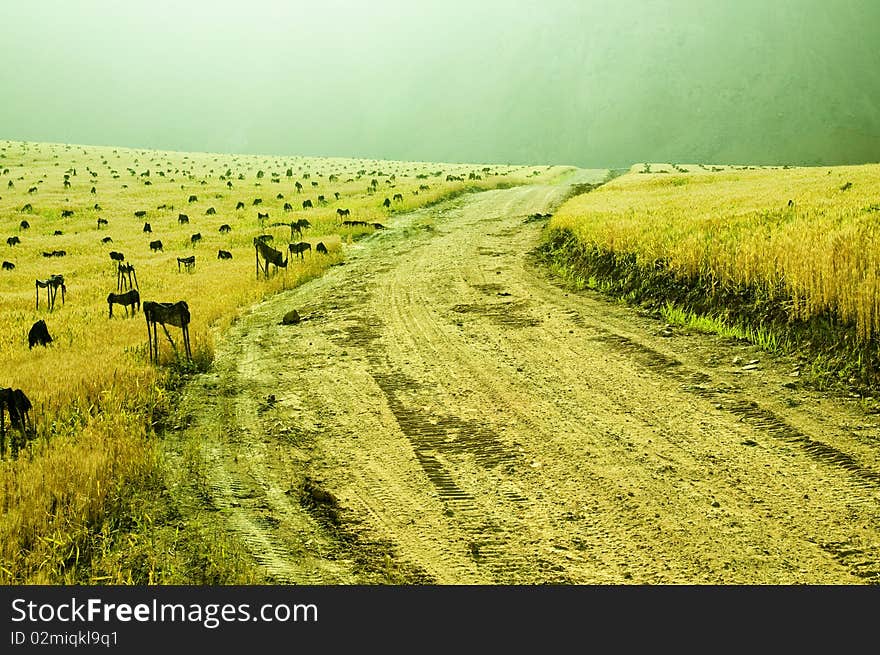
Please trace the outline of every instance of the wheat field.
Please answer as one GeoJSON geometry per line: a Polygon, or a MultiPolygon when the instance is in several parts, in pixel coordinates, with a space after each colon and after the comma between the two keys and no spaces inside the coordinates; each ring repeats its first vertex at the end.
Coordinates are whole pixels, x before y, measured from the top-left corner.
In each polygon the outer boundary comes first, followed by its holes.
{"type": "Polygon", "coordinates": [[[571,198],[559,208],[549,224],[550,231],[569,231],[581,244],[598,252],[634,255],[639,267],[663,266],[680,280],[708,289],[750,289],[785,306],[789,320],[801,321],[824,315],[854,327],[859,339],[867,344],[880,330],[880,165],[803,168],[650,164],[638,164],[625,174],[587,194],[571,198]]]}

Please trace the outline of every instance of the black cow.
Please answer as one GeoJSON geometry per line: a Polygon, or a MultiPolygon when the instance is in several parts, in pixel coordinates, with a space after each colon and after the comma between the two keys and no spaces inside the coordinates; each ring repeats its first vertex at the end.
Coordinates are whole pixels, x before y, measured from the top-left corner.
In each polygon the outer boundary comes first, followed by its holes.
{"type": "Polygon", "coordinates": [[[306,199],[306,200],[302,202],[302,208],[304,209],[313,207],[312,201],[310,199],[306,199]]]}
{"type": "Polygon", "coordinates": [[[197,200],[198,200],[196,195],[190,195],[188,199],[188,202],[192,203],[193,202],[197,202],[197,200]]]}
{"type": "Polygon", "coordinates": [[[232,259],[232,255],[231,252],[224,250],[220,249],[219,251],[218,249],[218,259],[232,259]]]}
{"type": "Polygon", "coordinates": [[[395,194],[394,193],[393,200],[396,201],[402,202],[403,200],[403,195],[399,193],[395,194]]]}
{"type": "Polygon", "coordinates": [[[72,210],[62,210],[61,215],[62,218],[65,218],[74,216],[74,211],[72,210]]]}
{"type": "Polygon", "coordinates": [[[142,218],[146,216],[147,212],[144,210],[139,210],[134,212],[134,216],[138,218],[142,218]]]}
{"type": "Polygon", "coordinates": [[[110,251],[109,256],[112,260],[120,263],[124,261],[125,257],[123,253],[115,251],[110,251]]]}
{"type": "Polygon", "coordinates": [[[214,207],[210,207],[205,211],[206,215],[212,215],[216,214],[216,211],[214,207]]]}
{"type": "Polygon", "coordinates": [[[159,251],[163,251],[164,253],[162,241],[160,240],[154,240],[156,241],[151,241],[149,245],[151,250],[154,252],[159,251]]]}
{"type": "Polygon", "coordinates": [[[340,218],[346,217],[350,215],[350,209],[346,208],[347,209],[337,208],[336,212],[340,218]]]}
{"type": "Polygon", "coordinates": [[[12,237],[7,238],[7,245],[10,246],[14,246],[21,243],[19,237],[15,236],[10,236],[12,237]]]}
{"type": "Polygon", "coordinates": [[[304,252],[311,249],[311,244],[307,242],[290,243],[288,247],[290,253],[298,256],[302,259],[304,259],[304,252]]]}
{"type": "Polygon", "coordinates": [[[391,205],[391,201],[390,199],[386,197],[383,202],[383,206],[388,209],[391,205]]]}
{"type": "Polygon", "coordinates": [[[187,224],[189,223],[189,219],[187,215],[185,214],[179,214],[178,219],[178,223],[181,224],[187,224]]]}
{"type": "Polygon", "coordinates": [[[20,223],[20,230],[30,229],[30,226],[27,220],[22,220],[20,223]]]}
{"type": "Polygon", "coordinates": [[[245,204],[241,201],[239,201],[236,206],[236,210],[240,210],[245,208],[245,204]]]}
{"type": "Polygon", "coordinates": [[[229,233],[232,229],[230,225],[228,224],[224,224],[220,226],[219,231],[221,233],[229,233]]]}
{"type": "Polygon", "coordinates": [[[263,213],[258,212],[257,219],[261,222],[269,219],[269,212],[263,213]]]}
{"type": "Polygon", "coordinates": [[[46,346],[53,341],[53,340],[48,331],[47,326],[44,320],[39,320],[30,328],[28,336],[29,349],[32,349],[36,345],[46,346]]]}
{"type": "Polygon", "coordinates": [[[196,233],[191,235],[190,240],[192,245],[195,246],[196,243],[202,240],[202,236],[200,233],[196,233]]]}
{"type": "Polygon", "coordinates": [[[101,241],[104,244],[110,243],[113,241],[111,237],[109,236],[102,238],[101,241]]]}
{"type": "Polygon", "coordinates": [[[323,242],[319,242],[316,246],[315,249],[317,253],[320,253],[326,255],[328,254],[328,250],[323,242]]]}
{"type": "Polygon", "coordinates": [[[12,270],[15,268],[15,264],[11,262],[7,261],[3,261],[2,264],[2,269],[5,270],[12,270]]]}
{"type": "Polygon", "coordinates": [[[178,267],[179,273],[182,265],[187,272],[191,272],[194,270],[196,259],[195,255],[190,256],[182,258],[178,257],[177,259],[178,267]]]}
{"type": "Polygon", "coordinates": [[[146,233],[152,233],[152,229],[150,223],[144,223],[143,232],[146,233]]]}
{"type": "Polygon", "coordinates": [[[60,230],[55,230],[53,234],[53,236],[59,236],[63,235],[63,232],[60,230]]]}
{"type": "Polygon", "coordinates": [[[262,203],[262,199],[260,198],[255,198],[252,203],[252,206],[261,205],[262,203]]]}
{"type": "Polygon", "coordinates": [[[283,207],[283,211],[288,212],[293,210],[292,206],[289,202],[285,202],[283,207]]]}
{"type": "Polygon", "coordinates": [[[99,227],[108,225],[109,223],[107,219],[99,218],[97,219],[97,223],[98,229],[99,227]]]}

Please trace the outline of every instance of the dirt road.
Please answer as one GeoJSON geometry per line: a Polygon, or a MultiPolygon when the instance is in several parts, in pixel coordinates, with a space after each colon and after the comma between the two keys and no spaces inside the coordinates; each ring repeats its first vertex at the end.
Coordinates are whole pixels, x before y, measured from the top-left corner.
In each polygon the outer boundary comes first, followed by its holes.
{"type": "MultiPolygon", "coordinates": [[[[321,278],[260,305],[233,325],[219,345],[214,370],[191,383],[183,396],[189,423],[185,439],[199,444],[207,472],[206,499],[277,582],[324,584],[423,582],[451,584],[880,583],[880,417],[865,413],[856,400],[835,400],[800,389],[790,361],[773,360],[750,346],[676,329],[670,334],[656,320],[590,293],[575,295],[560,286],[529,258],[544,223],[526,220],[534,212],[551,212],[567,190],[564,186],[532,186],[472,195],[393,219],[388,229],[353,247],[348,261],[321,278]],[[297,325],[280,325],[282,314],[295,307],[305,319],[297,325]]],[[[582,179],[600,179],[603,172],[583,172],[582,179]]]]}

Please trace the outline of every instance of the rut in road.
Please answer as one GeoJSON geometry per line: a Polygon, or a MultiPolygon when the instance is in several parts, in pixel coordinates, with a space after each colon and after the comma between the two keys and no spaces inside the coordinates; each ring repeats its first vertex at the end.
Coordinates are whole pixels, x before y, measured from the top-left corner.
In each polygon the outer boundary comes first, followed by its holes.
{"type": "MultiPolygon", "coordinates": [[[[880,421],[853,401],[825,397],[800,388],[790,375],[792,363],[760,353],[751,346],[678,330],[670,337],[653,318],[590,293],[570,293],[532,261],[543,225],[529,216],[552,212],[568,191],[566,184],[482,192],[396,218],[387,230],[356,246],[346,264],[295,290],[274,297],[234,324],[219,346],[213,371],[190,384],[191,438],[200,440],[209,473],[211,501],[275,580],[294,583],[429,582],[442,584],[877,583],[880,579],[880,421]],[[279,325],[282,314],[295,307],[306,320],[295,326],[279,325]],[[736,357],[761,363],[743,370],[736,357]]],[[[600,181],[603,172],[583,172],[576,181],[600,181]]]]}

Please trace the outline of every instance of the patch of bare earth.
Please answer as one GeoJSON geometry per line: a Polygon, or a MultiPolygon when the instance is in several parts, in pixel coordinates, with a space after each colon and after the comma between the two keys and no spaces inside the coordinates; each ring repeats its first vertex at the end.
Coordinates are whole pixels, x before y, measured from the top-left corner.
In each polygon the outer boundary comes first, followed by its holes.
{"type": "Polygon", "coordinates": [[[324,277],[261,304],[231,328],[219,345],[214,369],[190,383],[183,401],[192,421],[182,439],[198,443],[207,470],[205,499],[275,581],[292,583],[583,584],[859,584],[880,582],[880,418],[864,413],[857,402],[827,397],[800,389],[790,362],[773,359],[749,346],[681,330],[665,331],[657,321],[593,294],[571,294],[531,263],[529,253],[538,243],[542,222],[527,220],[534,213],[551,212],[567,189],[561,186],[531,186],[472,195],[394,219],[324,277]],[[294,307],[304,317],[297,325],[281,325],[281,316],[294,307]]]}

